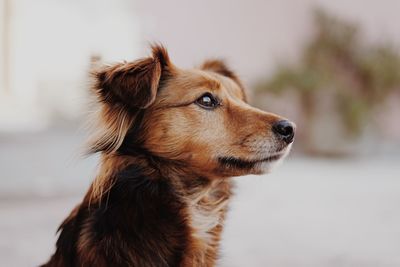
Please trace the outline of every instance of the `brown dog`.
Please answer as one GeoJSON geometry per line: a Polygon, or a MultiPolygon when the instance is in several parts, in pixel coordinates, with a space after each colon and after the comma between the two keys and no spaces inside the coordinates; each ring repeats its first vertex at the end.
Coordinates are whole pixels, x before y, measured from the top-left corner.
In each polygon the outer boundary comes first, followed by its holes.
{"type": "Polygon", "coordinates": [[[160,46],[153,46],[151,57],[107,67],[95,73],[96,82],[94,89],[100,104],[98,132],[91,143],[90,152],[101,152],[100,171],[81,204],[76,207],[61,225],[56,251],[46,266],[214,266],[218,253],[218,245],[232,185],[230,177],[249,174],[261,174],[270,170],[272,166],[288,153],[294,136],[294,125],[276,115],[259,110],[248,105],[243,87],[236,75],[219,60],[206,61],[199,69],[182,70],[172,64],[165,49],[160,46]]]}

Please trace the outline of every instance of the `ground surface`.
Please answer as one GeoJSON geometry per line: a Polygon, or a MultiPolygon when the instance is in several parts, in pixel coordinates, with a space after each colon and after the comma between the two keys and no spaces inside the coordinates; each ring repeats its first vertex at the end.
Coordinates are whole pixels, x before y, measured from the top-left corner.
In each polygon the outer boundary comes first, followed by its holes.
{"type": "MultiPolygon", "coordinates": [[[[290,158],[273,174],[260,177],[251,176],[237,178],[238,184],[226,225],[222,245],[220,267],[261,266],[286,267],[339,267],[400,266],[400,157],[380,157],[371,159],[322,160],[296,157],[290,158]]],[[[0,266],[35,266],[45,261],[53,251],[56,227],[80,199],[94,173],[96,158],[81,160],[78,155],[76,144],[81,142],[81,136],[58,131],[44,135],[4,137],[0,139],[0,266]]]]}

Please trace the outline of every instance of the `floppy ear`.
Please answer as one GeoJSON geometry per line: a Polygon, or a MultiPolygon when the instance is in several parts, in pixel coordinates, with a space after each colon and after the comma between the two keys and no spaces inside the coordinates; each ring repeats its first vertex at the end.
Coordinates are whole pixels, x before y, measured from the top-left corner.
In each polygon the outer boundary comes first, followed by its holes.
{"type": "Polygon", "coordinates": [[[89,142],[89,153],[93,153],[102,151],[110,153],[118,150],[128,132],[136,122],[135,127],[140,124],[139,114],[154,103],[160,83],[160,81],[171,75],[173,68],[165,48],[159,45],[152,47],[152,56],[132,62],[121,63],[98,70],[93,72],[95,82],[93,89],[100,103],[100,107],[94,115],[93,121],[96,123],[92,127],[95,131],[89,142]]]}
{"type": "Polygon", "coordinates": [[[199,67],[203,70],[206,70],[215,72],[226,77],[230,78],[236,82],[242,90],[243,94],[244,101],[247,102],[247,98],[246,93],[244,87],[242,83],[238,77],[226,64],[223,60],[219,59],[210,59],[212,60],[207,60],[199,67]]]}
{"type": "Polygon", "coordinates": [[[122,104],[129,108],[136,108],[143,109],[149,107],[155,100],[160,81],[163,71],[171,65],[166,50],[161,46],[152,46],[152,57],[150,57],[127,63],[122,63],[109,67],[103,69],[94,73],[96,84],[94,88],[100,100],[107,104],[122,104]]]}

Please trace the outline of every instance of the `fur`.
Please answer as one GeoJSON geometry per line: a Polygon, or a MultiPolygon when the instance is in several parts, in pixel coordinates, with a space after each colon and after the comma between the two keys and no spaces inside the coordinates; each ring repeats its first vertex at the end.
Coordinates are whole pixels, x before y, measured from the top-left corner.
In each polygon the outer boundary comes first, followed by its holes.
{"type": "Polygon", "coordinates": [[[94,133],[89,143],[89,153],[101,153],[99,172],[82,201],[61,224],[55,253],[44,266],[158,266],[214,266],[217,259],[220,238],[233,185],[230,176],[264,173],[287,154],[291,146],[278,138],[272,131],[272,125],[283,118],[274,114],[262,111],[248,105],[244,88],[237,75],[220,60],[209,60],[197,69],[184,70],[173,65],[164,46],[157,45],[152,47],[152,56],[132,62],[120,63],[93,71],[94,83],[92,91],[96,96],[100,107],[95,115],[98,119],[94,133]],[[202,104],[204,94],[214,95],[215,105],[210,108],[202,104]]]}

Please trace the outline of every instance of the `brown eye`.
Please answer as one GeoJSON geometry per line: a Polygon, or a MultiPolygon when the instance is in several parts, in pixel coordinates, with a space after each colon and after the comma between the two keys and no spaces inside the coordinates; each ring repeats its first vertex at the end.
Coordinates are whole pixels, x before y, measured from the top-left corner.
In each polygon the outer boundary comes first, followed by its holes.
{"type": "Polygon", "coordinates": [[[205,93],[199,98],[194,102],[203,108],[208,109],[213,109],[217,107],[220,104],[218,100],[210,93],[205,93]]]}

